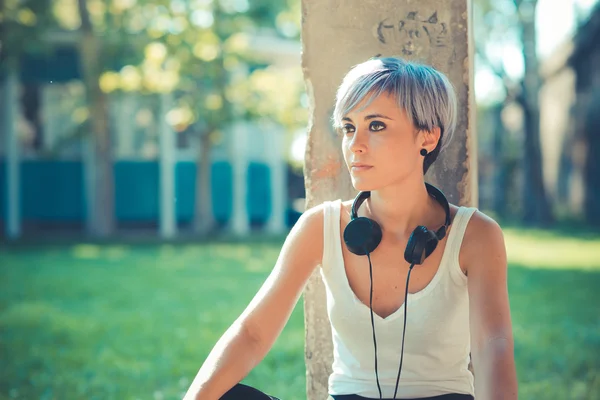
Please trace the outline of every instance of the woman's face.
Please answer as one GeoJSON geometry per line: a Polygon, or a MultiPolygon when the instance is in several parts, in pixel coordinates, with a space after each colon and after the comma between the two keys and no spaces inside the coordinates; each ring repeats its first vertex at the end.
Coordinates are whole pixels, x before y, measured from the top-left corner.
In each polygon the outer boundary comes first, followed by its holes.
{"type": "Polygon", "coordinates": [[[376,190],[401,181],[408,176],[416,173],[422,174],[422,157],[419,152],[423,147],[421,134],[417,135],[417,131],[412,122],[398,105],[396,100],[393,96],[384,93],[377,97],[366,108],[360,109],[367,100],[368,96],[353,110],[342,119],[342,143],[344,158],[350,173],[354,189],[361,191],[376,190]]]}

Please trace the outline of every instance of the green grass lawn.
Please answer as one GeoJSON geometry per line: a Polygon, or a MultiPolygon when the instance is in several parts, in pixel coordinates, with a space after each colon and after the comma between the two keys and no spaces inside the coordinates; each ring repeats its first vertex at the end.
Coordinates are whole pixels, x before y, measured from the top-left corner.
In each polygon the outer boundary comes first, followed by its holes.
{"type": "MultiPolygon", "coordinates": [[[[259,287],[275,261],[282,241],[265,241],[250,243],[226,243],[159,245],[94,245],[90,244],[22,246],[0,250],[0,399],[180,399],[210,349],[229,324],[236,318],[259,287]]],[[[567,237],[557,233],[506,229],[506,238],[510,261],[509,279],[521,399],[600,399],[600,236],[567,237]]],[[[275,347],[245,381],[288,400],[305,398],[304,340],[302,306],[300,302],[275,347]]]]}

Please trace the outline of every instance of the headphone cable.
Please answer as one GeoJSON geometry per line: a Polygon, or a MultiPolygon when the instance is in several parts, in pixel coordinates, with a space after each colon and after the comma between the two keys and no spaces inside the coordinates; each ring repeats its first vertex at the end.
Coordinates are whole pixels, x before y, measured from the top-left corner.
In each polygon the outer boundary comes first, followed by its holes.
{"type": "Polygon", "coordinates": [[[404,318],[402,338],[401,355],[398,374],[393,398],[396,399],[396,395],[399,383],[400,376],[402,367],[403,359],[404,343],[407,319],[407,305],[408,293],[410,274],[415,264],[411,263],[407,276],[405,295],[404,302],[404,318]]]}
{"type": "MultiPolygon", "coordinates": [[[[372,305],[373,297],[373,274],[370,253],[366,252],[369,262],[370,284],[370,312],[372,329],[374,346],[375,361],[375,372],[377,385],[380,399],[382,399],[382,394],[378,374],[377,344],[375,331],[374,318],[374,314],[372,305]]],[[[410,275],[415,264],[411,263],[407,276],[404,303],[404,314],[402,338],[401,354],[398,372],[393,399],[397,399],[396,398],[403,361],[403,357],[405,338],[407,319],[407,306],[409,283],[410,275]]]]}
{"type": "Polygon", "coordinates": [[[369,302],[370,306],[370,311],[372,330],[373,336],[375,360],[374,361],[376,380],[379,393],[379,398],[382,399],[382,394],[378,374],[377,344],[375,332],[374,317],[373,309],[372,305],[373,297],[373,274],[370,253],[366,252],[367,257],[369,262],[370,284],[370,298],[369,302]]]}

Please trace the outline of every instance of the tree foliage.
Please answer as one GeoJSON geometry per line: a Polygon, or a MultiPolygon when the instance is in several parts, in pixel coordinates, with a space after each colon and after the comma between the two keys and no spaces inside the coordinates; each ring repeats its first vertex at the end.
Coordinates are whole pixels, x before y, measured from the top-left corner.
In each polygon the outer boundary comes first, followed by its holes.
{"type": "Polygon", "coordinates": [[[45,49],[44,42],[39,40],[45,33],[55,25],[55,20],[49,9],[49,0],[0,0],[0,59],[4,61],[10,59],[15,60],[22,55],[24,51],[41,51],[45,49]]]}

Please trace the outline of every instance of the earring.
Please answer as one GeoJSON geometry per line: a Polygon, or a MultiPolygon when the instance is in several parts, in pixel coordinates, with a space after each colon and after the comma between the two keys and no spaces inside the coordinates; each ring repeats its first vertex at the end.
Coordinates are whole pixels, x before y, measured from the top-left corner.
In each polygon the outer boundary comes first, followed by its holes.
{"type": "Polygon", "coordinates": [[[426,156],[428,154],[427,150],[423,148],[423,149],[420,150],[420,154],[423,156],[426,156]]]}

